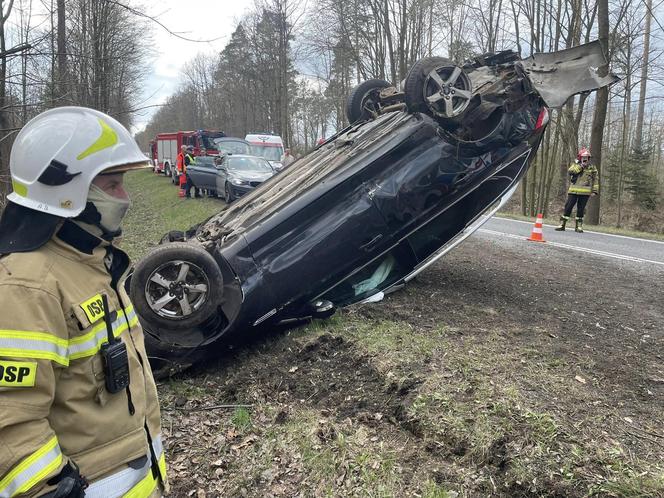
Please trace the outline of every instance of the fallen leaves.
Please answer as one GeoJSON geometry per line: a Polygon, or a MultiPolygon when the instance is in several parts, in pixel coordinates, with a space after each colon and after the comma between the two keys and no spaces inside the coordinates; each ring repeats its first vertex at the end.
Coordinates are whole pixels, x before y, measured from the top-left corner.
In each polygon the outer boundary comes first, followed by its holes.
{"type": "Polygon", "coordinates": [[[582,384],[586,384],[587,380],[579,375],[576,375],[575,378],[576,381],[582,384]]]}
{"type": "Polygon", "coordinates": [[[239,444],[231,445],[231,450],[235,452],[236,452],[252,444],[256,441],[258,440],[258,436],[254,434],[251,434],[243,439],[239,444]]]}

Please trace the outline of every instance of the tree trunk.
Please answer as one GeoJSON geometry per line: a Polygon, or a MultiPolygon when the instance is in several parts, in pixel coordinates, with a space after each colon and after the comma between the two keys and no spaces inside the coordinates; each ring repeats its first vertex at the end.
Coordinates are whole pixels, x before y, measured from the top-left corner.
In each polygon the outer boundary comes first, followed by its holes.
{"type": "MultiPolygon", "coordinates": [[[[595,109],[591,133],[591,150],[593,154],[593,158],[598,171],[600,181],[601,183],[602,161],[602,147],[605,121],[608,102],[609,91],[607,87],[602,87],[597,92],[595,109]]],[[[599,41],[608,63],[609,57],[609,17],[608,0],[598,0],[598,23],[599,41]]],[[[591,197],[588,206],[586,221],[590,224],[599,224],[600,218],[600,208],[601,184],[600,186],[600,195],[591,197]]],[[[601,77],[607,75],[609,68],[607,63],[598,69],[598,73],[601,77]]]]}
{"type": "Polygon", "coordinates": [[[650,43],[651,22],[652,0],[647,0],[646,9],[644,40],[642,66],[641,73],[640,90],[634,141],[634,149],[637,153],[641,153],[643,148],[643,128],[645,104],[648,70],[650,43]]]}
{"type": "MultiPolygon", "coordinates": [[[[57,85],[56,83],[58,97],[62,99],[66,97],[68,89],[67,86],[67,66],[66,43],[66,26],[65,22],[66,18],[65,5],[65,0],[57,0],[57,85]]],[[[61,100],[60,105],[64,104],[61,100]]]]}

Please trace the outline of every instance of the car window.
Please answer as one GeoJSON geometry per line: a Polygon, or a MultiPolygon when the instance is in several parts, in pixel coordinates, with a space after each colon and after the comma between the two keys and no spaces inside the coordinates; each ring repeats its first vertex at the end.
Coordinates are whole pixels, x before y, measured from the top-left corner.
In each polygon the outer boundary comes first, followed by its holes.
{"type": "Polygon", "coordinates": [[[279,147],[253,144],[251,146],[251,154],[265,159],[271,161],[279,161],[283,152],[283,147],[277,146],[279,147]]]}
{"type": "Polygon", "coordinates": [[[203,147],[208,150],[216,148],[215,139],[223,137],[225,135],[221,132],[203,132],[200,136],[203,147]]]}
{"type": "Polygon", "coordinates": [[[216,147],[220,152],[225,153],[245,155],[252,155],[250,145],[244,142],[240,141],[222,141],[216,143],[216,147]]]}
{"type": "Polygon", "coordinates": [[[214,157],[208,156],[197,156],[196,159],[195,165],[200,167],[213,168],[214,168],[214,157]]]}
{"type": "Polygon", "coordinates": [[[273,171],[269,163],[263,159],[256,157],[229,157],[226,162],[229,170],[238,171],[258,171],[267,173],[273,171]]]}
{"type": "Polygon", "coordinates": [[[400,280],[413,270],[413,261],[409,251],[398,246],[352,275],[327,292],[322,298],[331,301],[336,307],[360,301],[386,289],[400,280]]]}

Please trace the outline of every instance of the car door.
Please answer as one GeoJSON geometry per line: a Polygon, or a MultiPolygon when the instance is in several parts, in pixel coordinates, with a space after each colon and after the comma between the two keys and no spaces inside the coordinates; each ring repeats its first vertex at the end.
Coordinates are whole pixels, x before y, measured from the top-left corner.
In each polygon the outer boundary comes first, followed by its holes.
{"type": "Polygon", "coordinates": [[[385,250],[386,232],[387,228],[382,216],[371,200],[366,184],[353,179],[340,187],[325,194],[297,212],[290,213],[288,208],[281,211],[282,222],[260,235],[247,234],[247,240],[257,265],[263,273],[264,282],[268,285],[278,306],[312,298],[337,284],[347,276],[379,256],[385,250]]]}
{"type": "Polygon", "coordinates": [[[215,184],[215,189],[219,195],[224,195],[226,183],[228,175],[228,155],[222,158],[221,164],[216,167],[215,184]]]}
{"type": "Polygon", "coordinates": [[[189,167],[190,175],[194,184],[200,188],[212,189],[212,190],[216,189],[216,175],[217,171],[214,165],[212,158],[204,157],[199,157],[194,165],[189,167]]]}

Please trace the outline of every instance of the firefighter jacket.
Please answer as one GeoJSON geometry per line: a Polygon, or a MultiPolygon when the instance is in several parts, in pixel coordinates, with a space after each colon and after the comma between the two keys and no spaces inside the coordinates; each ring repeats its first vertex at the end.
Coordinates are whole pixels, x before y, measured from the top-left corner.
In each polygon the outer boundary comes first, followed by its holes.
{"type": "Polygon", "coordinates": [[[45,481],[57,475],[68,462],[73,461],[90,484],[84,496],[95,498],[159,496],[160,486],[167,489],[166,468],[160,430],[160,415],[156,389],[146,354],[142,329],[124,286],[129,267],[129,258],[124,252],[87,232],[71,221],[66,221],[44,246],[31,252],[10,254],[0,258],[0,498],[16,496],[38,496],[55,489],[45,481]],[[108,340],[101,295],[107,295],[112,333],[126,345],[130,380],[128,388],[112,395],[106,388],[101,346],[108,340]]]}
{"type": "Polygon", "coordinates": [[[568,194],[585,195],[591,195],[592,193],[599,194],[599,177],[597,169],[594,165],[590,164],[585,167],[575,161],[568,170],[571,178],[571,184],[568,190],[568,194]]]}
{"type": "Polygon", "coordinates": [[[176,161],[176,168],[177,166],[178,173],[182,174],[185,173],[185,168],[184,155],[181,151],[177,156],[176,161]]]}

